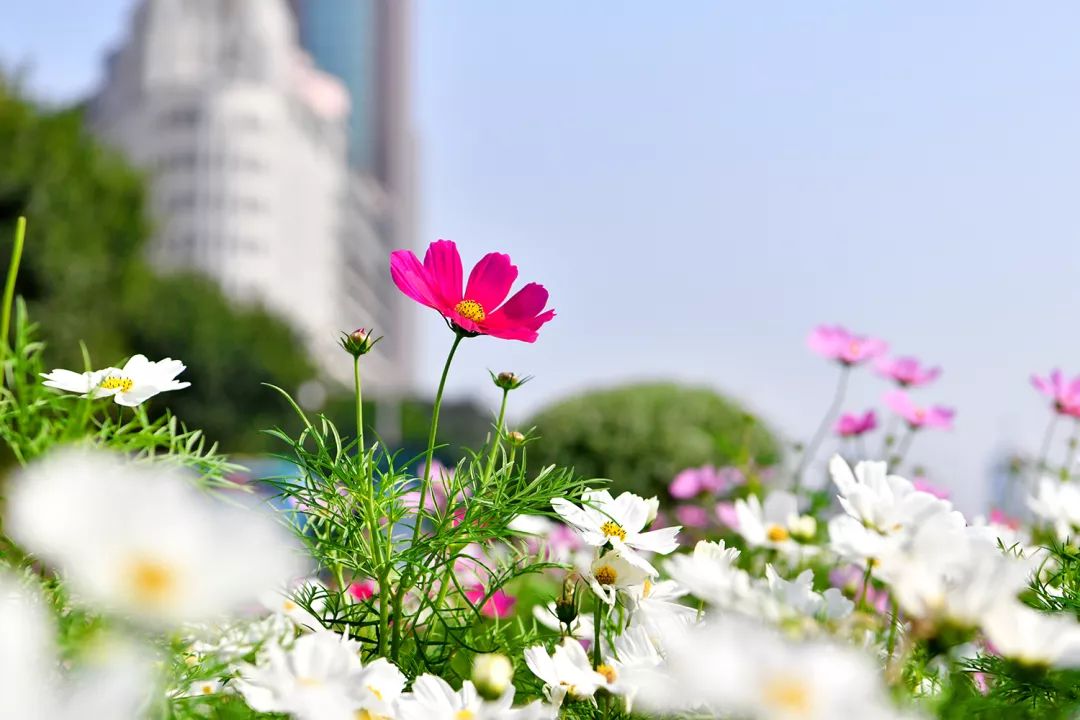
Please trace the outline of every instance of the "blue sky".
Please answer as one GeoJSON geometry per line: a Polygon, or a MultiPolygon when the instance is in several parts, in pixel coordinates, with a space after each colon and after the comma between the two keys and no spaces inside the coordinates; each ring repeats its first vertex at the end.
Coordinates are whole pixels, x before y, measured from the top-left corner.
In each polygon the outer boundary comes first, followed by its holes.
{"type": "MultiPolygon", "coordinates": [[[[959,411],[954,432],[921,436],[912,453],[969,508],[980,507],[987,466],[1005,447],[1036,448],[1046,422],[1045,405],[1028,384],[1028,374],[1058,365],[1080,371],[1074,316],[1080,304],[1080,229],[1075,198],[1080,181],[1080,48],[1074,40],[1080,7],[1062,1],[1032,8],[1009,2],[902,3],[780,2],[765,5],[686,0],[675,6],[643,1],[515,3],[419,0],[416,22],[416,118],[421,150],[423,239],[456,239],[470,262],[491,249],[510,252],[525,279],[546,283],[559,314],[534,346],[479,339],[466,343],[453,374],[453,393],[479,392],[493,401],[484,368],[538,375],[521,393],[520,412],[587,386],[637,378],[676,377],[717,387],[742,399],[791,436],[808,436],[831,394],[834,370],[805,350],[805,334],[818,322],[838,322],[888,339],[896,349],[945,366],[943,378],[919,398],[954,405],[959,411]]],[[[95,86],[105,49],[123,35],[129,0],[39,0],[11,5],[0,33],[0,59],[33,61],[32,86],[49,98],[73,98],[95,86]]],[[[423,368],[432,386],[450,340],[438,318],[425,316],[423,368]]],[[[858,378],[851,409],[869,407],[887,387],[868,372],[858,378]]]]}

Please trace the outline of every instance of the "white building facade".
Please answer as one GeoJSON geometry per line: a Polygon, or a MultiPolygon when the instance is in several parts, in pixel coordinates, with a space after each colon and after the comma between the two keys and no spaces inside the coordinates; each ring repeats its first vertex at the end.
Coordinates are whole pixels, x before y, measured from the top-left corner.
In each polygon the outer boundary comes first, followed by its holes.
{"type": "MultiPolygon", "coordinates": [[[[145,0],[136,8],[128,41],[110,57],[105,84],[90,106],[94,130],[150,175],[151,216],[156,224],[150,259],[160,271],[196,270],[216,279],[227,294],[237,302],[261,304],[293,324],[326,377],[351,383],[351,364],[336,344],[340,332],[373,325],[381,332],[408,331],[403,303],[388,281],[387,256],[403,239],[389,232],[394,204],[384,184],[349,165],[347,131],[351,100],[341,81],[317,69],[298,46],[296,21],[283,0],[145,0]]],[[[396,394],[412,385],[406,336],[380,345],[367,364],[372,388],[396,394]]]]}

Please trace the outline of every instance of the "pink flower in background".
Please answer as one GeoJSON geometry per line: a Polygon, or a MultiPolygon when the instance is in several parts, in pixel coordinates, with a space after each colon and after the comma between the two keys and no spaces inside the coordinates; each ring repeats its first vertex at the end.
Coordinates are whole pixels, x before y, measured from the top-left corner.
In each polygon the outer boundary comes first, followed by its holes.
{"type": "Polygon", "coordinates": [[[471,271],[464,292],[462,262],[455,243],[448,240],[439,240],[430,244],[422,264],[412,251],[400,250],[391,253],[390,264],[391,276],[398,289],[412,299],[441,313],[455,328],[469,335],[484,335],[532,343],[536,341],[539,328],[555,316],[555,310],[545,310],[549,294],[541,284],[529,283],[508,300],[506,298],[518,274],[508,255],[497,253],[486,254],[471,271]]]}
{"type": "MultiPolygon", "coordinates": [[[[480,609],[480,613],[485,617],[502,619],[511,616],[517,599],[500,589],[492,594],[480,609]]],[[[475,606],[482,601],[487,594],[483,585],[475,584],[464,593],[469,602],[475,606]]]]}
{"type": "MultiPolygon", "coordinates": [[[[862,568],[855,565],[849,565],[833,569],[828,575],[831,585],[842,590],[847,595],[853,598],[859,598],[863,593],[865,572],[862,568]]],[[[889,610],[889,595],[887,591],[875,588],[871,582],[866,588],[865,598],[868,605],[879,613],[883,615],[889,610]]]]}
{"type": "Polygon", "coordinates": [[[923,427],[948,429],[952,427],[952,422],[955,415],[955,410],[941,406],[923,407],[916,405],[904,390],[896,390],[886,394],[882,399],[888,407],[903,418],[913,429],[918,429],[923,427]]]}
{"type": "Polygon", "coordinates": [[[857,365],[881,356],[887,351],[888,345],[883,340],[852,334],[843,327],[821,325],[813,330],[808,339],[810,349],[822,356],[848,366],[857,365]]]}
{"type": "Polygon", "coordinates": [[[373,597],[377,591],[377,585],[375,581],[370,579],[367,579],[350,584],[348,588],[349,595],[356,601],[365,601],[373,597]]]}
{"type": "Polygon", "coordinates": [[[738,530],[739,525],[738,516],[735,510],[734,502],[719,502],[715,507],[715,513],[717,518],[722,525],[734,530],[738,530]]]}
{"type": "Polygon", "coordinates": [[[675,476],[667,488],[671,496],[678,499],[690,499],[702,493],[718,494],[726,491],[735,485],[742,484],[745,480],[742,473],[738,468],[730,467],[716,468],[710,465],[697,468],[689,468],[682,471],[675,476]]]}
{"type": "Polygon", "coordinates": [[[877,420],[875,410],[868,410],[865,414],[861,415],[850,413],[843,414],[839,419],[835,429],[836,433],[842,437],[855,437],[874,430],[877,426],[877,420]]]}
{"type": "Polygon", "coordinates": [[[903,387],[915,387],[929,384],[939,377],[942,371],[939,367],[928,368],[921,365],[918,359],[911,357],[899,357],[897,358],[881,358],[876,365],[879,374],[894,381],[903,387]]]}
{"type": "Polygon", "coordinates": [[[708,512],[704,508],[694,505],[680,505],[675,508],[675,515],[680,524],[693,528],[703,528],[708,526],[709,522],[708,512]]]}
{"type": "Polygon", "coordinates": [[[999,509],[991,509],[989,516],[989,524],[1003,526],[1015,531],[1020,529],[1021,525],[1021,521],[1017,518],[1008,515],[999,509]]]}
{"type": "Polygon", "coordinates": [[[1032,383],[1040,392],[1053,400],[1055,412],[1075,417],[1080,418],[1080,376],[1068,381],[1058,369],[1054,369],[1048,377],[1033,375],[1031,379],[1032,383]]]}
{"type": "MultiPolygon", "coordinates": [[[[460,524],[464,517],[466,510],[464,502],[470,493],[463,491],[458,491],[451,499],[450,494],[452,489],[455,470],[445,466],[437,460],[433,460],[431,468],[431,474],[432,482],[431,489],[425,500],[425,511],[430,514],[447,512],[448,507],[452,507],[453,519],[450,524],[455,527],[460,524]]],[[[420,491],[411,491],[401,495],[402,503],[406,508],[415,512],[418,508],[420,500],[420,491]]],[[[424,468],[419,467],[416,475],[421,476],[424,468]]]]}
{"type": "Polygon", "coordinates": [[[915,477],[912,482],[913,486],[916,490],[930,494],[939,499],[947,499],[951,496],[947,490],[937,487],[928,481],[923,477],[915,477]]]}

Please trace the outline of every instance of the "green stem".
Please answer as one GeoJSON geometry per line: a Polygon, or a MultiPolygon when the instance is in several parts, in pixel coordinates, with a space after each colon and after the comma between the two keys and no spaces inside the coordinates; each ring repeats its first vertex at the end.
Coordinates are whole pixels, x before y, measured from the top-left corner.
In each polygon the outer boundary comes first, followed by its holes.
{"type": "Polygon", "coordinates": [[[898,446],[896,454],[890,460],[891,470],[895,472],[899,470],[904,459],[910,448],[916,433],[916,428],[909,425],[907,433],[903,437],[898,446]]]}
{"type": "Polygon", "coordinates": [[[354,357],[354,376],[356,425],[358,442],[357,455],[362,460],[365,450],[362,398],[361,378],[359,368],[359,355],[354,357]]]}
{"type": "Polygon", "coordinates": [[[414,524],[413,545],[418,541],[422,524],[423,512],[430,486],[430,477],[439,418],[442,400],[449,371],[453,358],[460,343],[465,336],[459,332],[455,334],[455,338],[445,363],[433,405],[432,417],[426,453],[425,465],[416,517],[414,524]]]}
{"type": "Polygon", "coordinates": [[[898,618],[898,605],[894,596],[891,600],[890,626],[887,643],[888,659],[891,662],[896,643],[898,618]]]}
{"type": "Polygon", "coordinates": [[[593,655],[593,670],[597,669],[602,663],[601,652],[601,639],[602,617],[602,603],[599,598],[596,598],[594,604],[594,632],[593,655]]]}
{"type": "Polygon", "coordinates": [[[0,363],[4,360],[9,347],[11,314],[14,299],[15,285],[25,241],[26,225],[26,217],[19,217],[16,224],[14,243],[7,276],[0,313],[0,363]]]}
{"type": "Polygon", "coordinates": [[[859,596],[856,605],[858,609],[867,610],[866,600],[871,581],[872,569],[872,564],[868,561],[866,569],[863,578],[863,585],[859,596]]]}
{"type": "Polygon", "coordinates": [[[503,428],[509,393],[509,389],[503,389],[502,399],[494,436],[484,474],[481,483],[481,487],[484,487],[490,478],[494,468],[497,452],[500,446],[503,432],[503,428]]]}
{"type": "Polygon", "coordinates": [[[796,492],[800,490],[804,473],[816,455],[818,450],[841,407],[846,392],[851,366],[843,365],[840,373],[832,402],[817,429],[812,439],[804,450],[794,474],[794,480],[793,487],[796,492]]]}

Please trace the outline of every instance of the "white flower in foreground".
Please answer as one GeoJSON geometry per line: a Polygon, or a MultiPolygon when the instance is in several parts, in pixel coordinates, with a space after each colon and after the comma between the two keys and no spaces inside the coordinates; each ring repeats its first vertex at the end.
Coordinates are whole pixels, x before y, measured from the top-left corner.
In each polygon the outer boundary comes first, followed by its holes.
{"type": "Polygon", "coordinates": [[[536,646],[525,650],[524,657],[528,668],[541,680],[545,683],[544,692],[545,696],[554,706],[559,707],[567,695],[576,700],[591,699],[597,690],[608,686],[608,678],[592,669],[589,658],[579,642],[571,638],[567,638],[549,655],[543,646],[536,646]]]}
{"type": "Polygon", "coordinates": [[[821,620],[837,620],[850,614],[854,608],[854,604],[843,595],[842,591],[836,588],[830,588],[821,593],[814,591],[813,586],[814,572],[809,569],[805,570],[792,581],[780,577],[771,565],[766,565],[766,587],[769,595],[784,607],[798,615],[821,620]]]}
{"type": "Polygon", "coordinates": [[[609,605],[614,604],[618,591],[630,592],[641,587],[649,578],[649,574],[637,565],[632,563],[628,557],[616,550],[609,550],[594,561],[586,580],[595,593],[609,605]]]}
{"type": "Polygon", "coordinates": [[[669,554],[677,548],[677,535],[682,526],[668,527],[651,531],[644,531],[653,510],[652,502],[627,491],[614,500],[607,490],[590,490],[583,495],[583,508],[561,498],[552,500],[552,507],[571,527],[575,529],[586,544],[596,547],[601,547],[609,543],[629,561],[654,576],[658,573],[645,558],[638,554],[639,551],[661,554],[669,554]]]}
{"type": "Polygon", "coordinates": [[[1036,517],[1052,526],[1059,541],[1064,542],[1077,536],[1077,530],[1080,526],[1080,483],[1071,480],[1063,481],[1056,478],[1042,477],[1033,496],[1028,498],[1028,506],[1036,517]]]}
{"type": "Polygon", "coordinates": [[[107,452],[68,449],[55,452],[22,470],[11,482],[6,524],[12,538],[32,554],[59,570],[75,597],[152,625],[166,626],[215,620],[302,573],[299,549],[290,533],[266,512],[230,504],[200,492],[180,470],[130,460],[107,452]]]}
{"type": "Polygon", "coordinates": [[[470,681],[465,681],[460,692],[455,690],[443,679],[434,675],[426,674],[416,679],[410,692],[402,695],[396,704],[396,720],[534,720],[551,719],[555,717],[556,709],[538,702],[519,708],[512,708],[514,689],[511,685],[502,697],[494,701],[483,701],[470,681]]]}
{"type": "Polygon", "coordinates": [[[1053,615],[1040,612],[1016,602],[1003,602],[987,613],[983,622],[984,631],[997,652],[1003,656],[1029,666],[1069,668],[1080,668],[1080,625],[1071,613],[1053,615]]]}
{"type": "Polygon", "coordinates": [[[267,648],[256,665],[242,665],[236,687],[251,708],[259,712],[288,713],[302,720],[354,720],[367,712],[369,717],[393,716],[393,704],[401,694],[405,684],[405,678],[395,666],[381,658],[365,666],[359,658],[360,644],[328,631],[321,631],[300,637],[289,652],[275,645],[267,648]]]}
{"type": "Polygon", "coordinates": [[[153,686],[152,657],[132,646],[104,643],[87,657],[85,662],[68,677],[60,677],[61,660],[53,642],[54,626],[38,593],[5,576],[0,576],[0,680],[0,717],[24,720],[75,720],[83,718],[100,718],[104,720],[130,720],[143,717],[150,698],[149,688],[153,686]]]}
{"type": "Polygon", "coordinates": [[[651,676],[656,681],[661,681],[663,657],[645,629],[639,626],[627,630],[615,639],[613,648],[609,648],[605,655],[605,662],[597,670],[609,680],[608,690],[614,694],[624,696],[627,713],[631,711],[638,688],[644,677],[651,676]]]}
{"type": "Polygon", "coordinates": [[[674,627],[692,623],[697,619],[698,610],[679,602],[688,592],[674,580],[667,580],[655,583],[647,579],[640,587],[632,588],[628,591],[628,606],[631,611],[629,628],[643,628],[652,640],[662,647],[663,638],[675,631],[674,627]]]}
{"type": "Polygon", "coordinates": [[[795,643],[787,640],[774,630],[735,616],[709,619],[704,627],[696,627],[673,640],[666,658],[667,672],[662,675],[641,675],[640,706],[656,712],[675,713],[686,711],[769,720],[834,720],[838,718],[878,719],[895,717],[873,661],[853,649],[826,642],[795,643]]]}
{"type": "Polygon", "coordinates": [[[122,369],[112,368],[80,373],[57,368],[50,373],[42,373],[45,386],[96,398],[112,397],[117,404],[131,407],[139,405],[158,393],[182,389],[190,386],[190,382],[179,382],[174,378],[187,368],[181,361],[168,358],[153,363],[140,354],[130,358],[122,369]]]}

